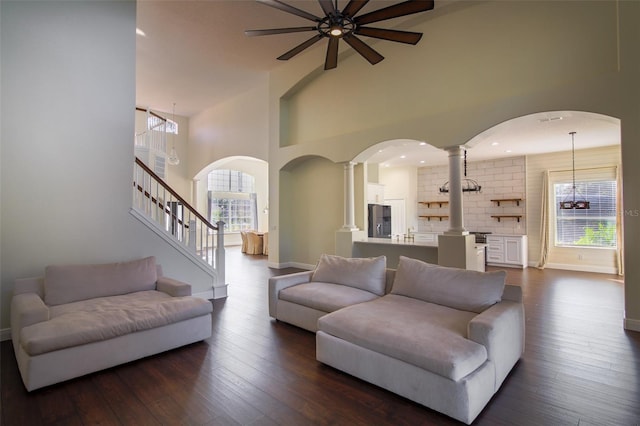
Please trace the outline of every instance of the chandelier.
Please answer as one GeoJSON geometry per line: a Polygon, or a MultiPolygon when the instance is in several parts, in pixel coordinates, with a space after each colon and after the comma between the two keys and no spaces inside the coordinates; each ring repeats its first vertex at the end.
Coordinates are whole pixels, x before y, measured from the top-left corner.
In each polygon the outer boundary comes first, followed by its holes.
{"type": "MultiPolygon", "coordinates": [[[[177,152],[175,148],[175,133],[172,133],[172,147],[170,151],[169,155],[167,159],[168,164],[173,165],[178,165],[180,162],[177,152]]],[[[173,109],[172,120],[174,124],[173,124],[175,127],[175,101],[173,104],[173,109]]]]}
{"type": "Polygon", "coordinates": [[[565,200],[559,202],[559,208],[562,209],[577,209],[575,210],[589,209],[590,205],[589,201],[585,200],[576,200],[576,190],[575,167],[575,157],[574,138],[576,133],[577,132],[573,131],[569,133],[572,140],[572,199],[570,200],[565,199],[565,200]]]}
{"type": "MultiPolygon", "coordinates": [[[[464,150],[464,178],[461,183],[462,188],[462,192],[481,192],[481,185],[475,180],[467,178],[467,152],[468,151],[464,150]]],[[[449,193],[449,181],[446,181],[439,189],[439,193],[449,193]]]]}

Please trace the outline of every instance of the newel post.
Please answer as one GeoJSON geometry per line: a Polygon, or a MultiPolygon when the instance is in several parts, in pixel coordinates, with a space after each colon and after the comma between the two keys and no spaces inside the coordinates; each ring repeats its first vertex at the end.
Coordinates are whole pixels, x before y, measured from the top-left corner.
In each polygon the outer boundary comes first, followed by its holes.
{"type": "Polygon", "coordinates": [[[225,258],[224,235],[224,221],[219,221],[215,223],[218,228],[216,235],[217,237],[215,252],[215,260],[217,275],[217,280],[216,287],[226,286],[225,267],[225,258]]]}

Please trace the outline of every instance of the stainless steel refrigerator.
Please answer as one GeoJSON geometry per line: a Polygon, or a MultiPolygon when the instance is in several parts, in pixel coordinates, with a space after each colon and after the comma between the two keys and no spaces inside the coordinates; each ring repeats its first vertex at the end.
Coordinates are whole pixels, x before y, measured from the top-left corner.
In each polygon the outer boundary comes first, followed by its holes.
{"type": "Polygon", "coordinates": [[[368,204],[368,236],[375,238],[391,238],[391,206],[375,204],[368,204]]]}

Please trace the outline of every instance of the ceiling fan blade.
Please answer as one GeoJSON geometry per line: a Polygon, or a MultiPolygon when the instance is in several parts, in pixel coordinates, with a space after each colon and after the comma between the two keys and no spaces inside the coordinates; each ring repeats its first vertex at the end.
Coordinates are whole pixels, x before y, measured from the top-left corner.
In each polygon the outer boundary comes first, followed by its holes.
{"type": "Polygon", "coordinates": [[[334,13],[336,11],[334,3],[332,0],[318,0],[324,12],[327,16],[334,13]]]}
{"type": "Polygon", "coordinates": [[[255,0],[258,2],[275,8],[298,16],[315,22],[320,22],[322,19],[314,15],[305,11],[289,5],[282,2],[278,0],[255,0]]]}
{"type": "Polygon", "coordinates": [[[329,37],[329,41],[326,56],[325,66],[324,69],[327,70],[337,68],[339,38],[335,37],[329,37]]]}
{"type": "Polygon", "coordinates": [[[383,60],[385,58],[353,34],[349,34],[349,35],[342,38],[354,49],[368,61],[373,65],[374,65],[383,60]]]}
{"type": "Polygon", "coordinates": [[[304,42],[277,58],[279,60],[286,60],[290,59],[294,56],[301,52],[323,38],[322,34],[318,34],[304,42]]]}
{"type": "Polygon", "coordinates": [[[356,24],[361,25],[390,19],[403,16],[425,11],[433,9],[434,5],[434,0],[409,0],[401,3],[377,10],[354,18],[356,24]]]}
{"type": "Polygon", "coordinates": [[[350,0],[348,4],[345,7],[342,12],[344,16],[352,17],[359,12],[362,7],[366,5],[369,1],[370,0],[350,0]]]}
{"type": "Polygon", "coordinates": [[[244,35],[251,36],[258,36],[280,34],[300,32],[313,31],[317,30],[316,27],[292,27],[290,28],[264,29],[260,30],[246,30],[244,35]]]}
{"type": "Polygon", "coordinates": [[[414,45],[418,43],[422,36],[422,33],[377,28],[359,27],[353,32],[357,34],[375,38],[414,45]]]}

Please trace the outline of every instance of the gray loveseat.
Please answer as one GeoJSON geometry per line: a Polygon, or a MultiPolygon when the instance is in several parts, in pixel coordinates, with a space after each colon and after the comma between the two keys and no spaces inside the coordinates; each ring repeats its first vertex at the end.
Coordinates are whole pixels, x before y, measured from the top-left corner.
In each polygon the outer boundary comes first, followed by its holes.
{"type": "MultiPolygon", "coordinates": [[[[391,281],[384,294],[334,309],[324,314],[317,313],[316,356],[319,361],[396,393],[468,424],[476,418],[502,384],[524,351],[524,312],[521,287],[505,285],[505,271],[486,273],[441,267],[401,256],[397,271],[388,270],[382,274],[374,268],[369,269],[379,280],[391,281]]],[[[288,319],[295,313],[290,295],[286,296],[287,285],[295,279],[290,276],[272,278],[270,284],[271,296],[288,298],[286,308],[288,319]]],[[[320,283],[315,283],[316,290],[304,301],[299,291],[297,301],[308,330],[312,309],[322,302],[320,283]]],[[[350,267],[340,267],[340,262],[333,262],[333,271],[344,283],[350,267]]],[[[269,300],[277,306],[274,314],[279,315],[280,300],[269,300]]],[[[359,259],[360,274],[364,274],[363,259],[359,259]]],[[[315,282],[315,271],[309,275],[309,284],[315,282]]],[[[325,266],[322,258],[317,268],[325,266]]],[[[301,321],[287,321],[299,326],[301,321]]]]}
{"type": "Polygon", "coordinates": [[[25,387],[29,391],[205,339],[211,336],[212,325],[211,314],[213,305],[209,301],[191,296],[191,285],[162,276],[162,270],[153,257],[127,262],[97,265],[60,265],[48,266],[43,277],[17,280],[11,306],[11,329],[13,345],[18,365],[25,387]]]}

